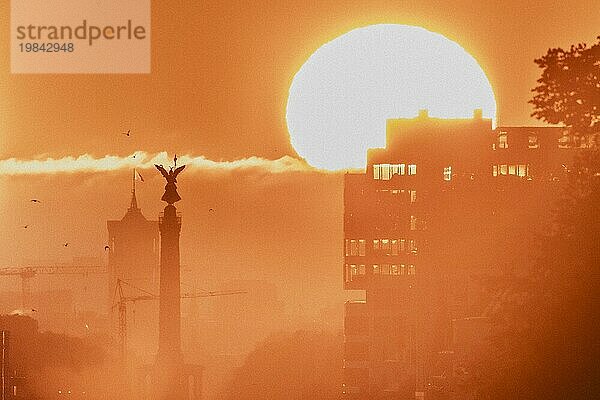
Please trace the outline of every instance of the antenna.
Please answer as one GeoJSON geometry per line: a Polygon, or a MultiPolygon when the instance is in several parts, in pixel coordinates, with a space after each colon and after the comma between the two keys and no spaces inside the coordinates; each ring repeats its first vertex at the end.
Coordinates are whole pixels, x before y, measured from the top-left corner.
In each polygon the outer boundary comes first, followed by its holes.
{"type": "Polygon", "coordinates": [[[132,185],[132,195],[135,195],[136,183],[135,185],[136,177],[136,170],[137,169],[133,168],[132,185]]]}

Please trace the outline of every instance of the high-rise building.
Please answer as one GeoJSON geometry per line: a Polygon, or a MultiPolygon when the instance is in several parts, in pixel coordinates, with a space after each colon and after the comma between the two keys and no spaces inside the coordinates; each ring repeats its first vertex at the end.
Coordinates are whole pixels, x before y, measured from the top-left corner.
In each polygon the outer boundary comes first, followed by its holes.
{"type": "Polygon", "coordinates": [[[476,110],[472,119],[431,119],[425,110],[413,119],[392,119],[387,122],[386,147],[368,150],[366,172],[345,174],[344,199],[344,289],[364,291],[364,300],[347,302],[345,310],[344,392],[349,398],[364,399],[377,398],[406,399],[424,396],[441,354],[452,347],[452,320],[484,315],[491,301],[477,283],[477,275],[502,273],[529,264],[534,237],[531,229],[548,210],[549,193],[557,190],[572,158],[573,142],[564,128],[500,127],[493,129],[491,120],[482,118],[480,110],[476,110]]]}
{"type": "MultiPolygon", "coordinates": [[[[132,190],[130,206],[122,219],[118,221],[107,221],[108,235],[108,248],[109,254],[108,265],[109,283],[108,287],[109,305],[113,306],[119,299],[116,289],[118,280],[128,282],[128,296],[140,296],[143,292],[137,291],[133,287],[158,295],[159,289],[159,228],[158,221],[147,220],[142,213],[137,203],[134,178],[132,185],[132,190]]],[[[128,312],[127,331],[128,346],[134,353],[142,356],[142,361],[150,362],[155,351],[157,343],[158,321],[158,304],[154,302],[142,302],[132,305],[132,309],[128,312]]],[[[117,307],[112,307],[111,312],[114,329],[116,334],[118,315],[117,307]]]]}

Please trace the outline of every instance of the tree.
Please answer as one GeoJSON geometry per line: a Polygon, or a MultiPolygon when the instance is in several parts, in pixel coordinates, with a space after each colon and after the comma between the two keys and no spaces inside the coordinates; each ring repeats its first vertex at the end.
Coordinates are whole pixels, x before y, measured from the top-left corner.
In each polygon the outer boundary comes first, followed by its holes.
{"type": "Polygon", "coordinates": [[[600,371],[597,366],[600,355],[600,292],[600,247],[597,240],[600,234],[600,148],[580,149],[567,175],[561,194],[555,201],[556,206],[552,213],[552,225],[540,238],[541,255],[525,276],[508,278],[510,293],[494,317],[494,329],[491,354],[484,360],[480,369],[484,372],[479,383],[479,399],[533,399],[600,398],[600,371]]]}
{"type": "Polygon", "coordinates": [[[598,42],[590,47],[585,44],[572,45],[568,51],[561,48],[550,48],[545,55],[533,61],[543,70],[541,77],[536,81],[540,84],[532,90],[535,96],[528,102],[534,105],[534,110],[531,115],[546,122],[554,124],[562,124],[573,129],[573,134],[577,136],[597,134],[600,128],[600,36],[598,36],[598,42]]]}
{"type": "Polygon", "coordinates": [[[306,399],[335,400],[339,399],[342,389],[342,368],[343,336],[331,333],[319,332],[298,331],[294,333],[281,333],[270,337],[260,344],[247,357],[243,365],[235,372],[234,376],[219,397],[228,400],[245,400],[264,399],[283,400],[306,399]]]}
{"type": "MultiPolygon", "coordinates": [[[[552,190],[547,194],[554,197],[554,208],[549,214],[550,226],[539,226],[539,255],[532,265],[518,266],[526,274],[506,277],[494,284],[506,293],[503,303],[493,317],[492,352],[481,361],[477,395],[479,399],[533,399],[600,398],[600,370],[597,365],[600,358],[600,272],[600,247],[597,240],[600,235],[600,149],[598,141],[590,140],[588,148],[578,149],[571,165],[566,169],[559,193],[552,190]]],[[[600,37],[599,42],[589,48],[584,44],[573,46],[567,51],[560,49],[549,49],[546,55],[534,61],[543,71],[531,101],[535,109],[532,115],[549,123],[561,123],[569,127],[574,137],[597,136],[600,130],[600,37]]]]}

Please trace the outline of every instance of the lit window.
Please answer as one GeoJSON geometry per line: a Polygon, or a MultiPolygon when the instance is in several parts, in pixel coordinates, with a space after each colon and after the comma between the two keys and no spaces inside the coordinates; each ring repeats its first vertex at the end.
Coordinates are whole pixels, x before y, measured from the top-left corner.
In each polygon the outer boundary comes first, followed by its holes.
{"type": "Polygon", "coordinates": [[[373,168],[374,179],[377,180],[381,179],[380,178],[380,166],[378,165],[374,165],[373,168]]]}
{"type": "Polygon", "coordinates": [[[382,239],[381,242],[381,249],[384,250],[388,250],[389,253],[390,247],[390,240],[388,239],[382,239]]]}
{"type": "Polygon", "coordinates": [[[352,281],[352,278],[355,273],[355,271],[353,271],[351,265],[347,264],[345,264],[346,276],[346,282],[348,282],[352,281]]]}
{"type": "Polygon", "coordinates": [[[391,254],[394,255],[398,255],[398,241],[399,240],[393,239],[391,241],[391,254]]]}
{"type": "Polygon", "coordinates": [[[389,180],[395,175],[405,175],[405,164],[373,164],[373,178],[376,180],[389,180]]]}
{"type": "Polygon", "coordinates": [[[391,177],[391,171],[390,164],[382,164],[380,165],[381,169],[381,179],[384,180],[389,180],[391,177]]]}
{"type": "Polygon", "coordinates": [[[417,248],[416,243],[414,239],[411,239],[410,242],[410,252],[414,254],[418,253],[417,252],[417,248]]]}
{"type": "Polygon", "coordinates": [[[373,264],[373,274],[378,274],[380,273],[380,269],[378,264],[373,264]]]}
{"type": "Polygon", "coordinates": [[[508,173],[508,165],[504,164],[502,165],[500,165],[499,168],[500,175],[507,175],[508,173]]]}
{"type": "Polygon", "coordinates": [[[410,217],[410,230],[416,230],[417,228],[417,217],[412,215],[410,217]]]}
{"type": "Polygon", "coordinates": [[[378,239],[374,239],[373,242],[373,248],[374,250],[378,250],[380,248],[379,245],[379,241],[378,239]]]}
{"type": "Polygon", "coordinates": [[[362,239],[359,239],[358,243],[359,243],[358,251],[358,255],[361,256],[365,256],[366,250],[366,240],[362,239]]]}
{"type": "Polygon", "coordinates": [[[497,165],[493,165],[493,172],[492,170],[493,176],[498,176],[498,167],[497,165]]]}
{"type": "Polygon", "coordinates": [[[382,264],[380,273],[383,275],[389,275],[390,273],[390,265],[388,264],[382,264]]]}
{"type": "Polygon", "coordinates": [[[506,131],[501,131],[499,135],[498,136],[498,147],[501,148],[508,148],[508,136],[506,131]]]}
{"type": "Polygon", "coordinates": [[[408,175],[416,175],[416,164],[409,164],[408,167],[408,175]]]}
{"type": "Polygon", "coordinates": [[[406,265],[402,264],[400,266],[400,275],[405,275],[405,266],[406,265]]]}
{"type": "Polygon", "coordinates": [[[351,246],[350,247],[350,254],[351,256],[355,256],[359,254],[359,250],[358,241],[353,239],[350,242],[351,246]]]}
{"type": "Polygon", "coordinates": [[[516,165],[509,165],[508,167],[508,171],[509,175],[516,175],[516,165]]]}
{"type": "Polygon", "coordinates": [[[345,239],[345,256],[349,256],[350,254],[350,243],[349,239],[345,239]]]}
{"type": "Polygon", "coordinates": [[[390,268],[390,274],[393,275],[399,275],[399,270],[398,265],[394,264],[392,264],[390,268]]]}
{"type": "Polygon", "coordinates": [[[528,166],[526,165],[520,164],[518,165],[517,166],[517,176],[523,177],[528,176],[528,166]]]}
{"type": "Polygon", "coordinates": [[[407,275],[415,275],[415,266],[411,264],[408,266],[408,270],[407,275]]]}
{"type": "Polygon", "coordinates": [[[450,166],[444,168],[443,175],[445,181],[450,181],[452,177],[452,167],[450,166]]]}
{"type": "Polygon", "coordinates": [[[417,194],[416,190],[411,190],[409,191],[410,195],[410,199],[411,203],[412,203],[416,202],[417,198],[417,194]]]}
{"type": "Polygon", "coordinates": [[[360,264],[358,270],[358,274],[361,275],[365,275],[366,271],[366,266],[364,264],[360,264]]]}
{"type": "Polygon", "coordinates": [[[403,252],[405,251],[405,239],[400,239],[400,251],[403,252]]]}
{"type": "Polygon", "coordinates": [[[528,148],[530,149],[539,148],[538,138],[536,134],[530,133],[528,137],[528,148]]]}

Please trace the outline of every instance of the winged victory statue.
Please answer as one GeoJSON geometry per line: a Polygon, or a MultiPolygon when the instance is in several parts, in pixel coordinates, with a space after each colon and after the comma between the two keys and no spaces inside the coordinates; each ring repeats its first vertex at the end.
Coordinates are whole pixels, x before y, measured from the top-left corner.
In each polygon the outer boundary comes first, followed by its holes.
{"type": "Polygon", "coordinates": [[[171,205],[181,199],[177,191],[176,185],[177,181],[176,179],[178,174],[185,168],[185,165],[178,167],[174,170],[171,166],[168,172],[167,172],[163,165],[159,165],[155,164],[155,166],[161,173],[166,180],[165,191],[161,199],[171,205]]]}

